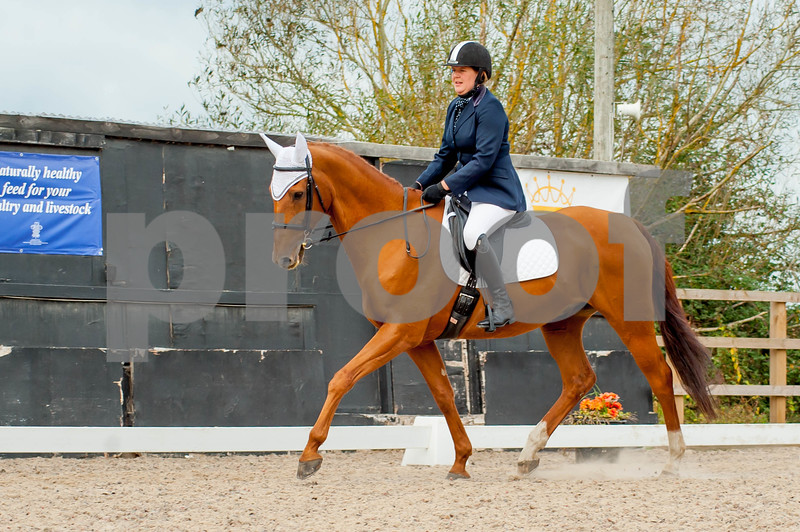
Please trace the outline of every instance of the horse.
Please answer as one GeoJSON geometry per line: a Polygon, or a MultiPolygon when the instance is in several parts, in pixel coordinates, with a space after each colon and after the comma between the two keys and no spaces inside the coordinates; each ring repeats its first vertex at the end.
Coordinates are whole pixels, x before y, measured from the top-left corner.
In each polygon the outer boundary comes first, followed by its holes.
{"type": "MultiPolygon", "coordinates": [[[[364,313],[378,331],[330,380],[326,398],[300,458],[296,477],[306,479],[321,467],[320,447],[325,441],[339,402],[358,380],[405,352],[419,369],[447,423],[455,449],[455,460],[447,475],[449,479],[470,478],[466,466],[473,449],[455,405],[454,395],[440,351],[434,342],[446,326],[460,287],[443,275],[437,242],[444,205],[423,204],[420,190],[408,189],[352,152],[334,144],[307,142],[299,132],[294,147],[283,147],[261,134],[276,159],[270,186],[275,216],[272,260],[281,267],[291,270],[303,264],[306,250],[313,244],[313,225],[325,217],[342,243],[361,291],[364,313]],[[407,205],[421,205],[409,211],[407,205]]],[[[560,396],[529,434],[517,461],[517,475],[529,475],[539,464],[538,454],[559,424],[597,382],[582,343],[582,330],[590,315],[602,314],[630,352],[662,407],[670,454],[662,475],[677,475],[685,446],[674,396],[672,372],[657,342],[655,322],[659,323],[668,357],[689,394],[709,419],[716,415],[706,379],[710,356],[691,328],[676,293],[671,267],[657,242],[638,221],[621,214],[576,205],[540,217],[550,227],[558,245],[559,266],[556,273],[543,278],[507,284],[519,320],[490,333],[476,326],[484,313],[474,312],[457,336],[463,339],[509,338],[540,328],[549,352],[559,367],[562,383],[560,396]],[[642,271],[650,290],[638,288],[629,280],[642,271]],[[644,301],[651,315],[632,315],[637,301],[644,301]]]]}

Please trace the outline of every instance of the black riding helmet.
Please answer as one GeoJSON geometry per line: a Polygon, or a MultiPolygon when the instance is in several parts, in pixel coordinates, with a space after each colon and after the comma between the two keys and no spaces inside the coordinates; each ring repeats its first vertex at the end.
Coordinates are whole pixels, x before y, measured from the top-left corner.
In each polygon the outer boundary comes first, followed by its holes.
{"type": "Polygon", "coordinates": [[[492,70],[491,57],[488,50],[481,44],[475,41],[462,41],[452,48],[445,63],[446,66],[467,66],[485,72],[487,80],[491,78],[492,70]]]}

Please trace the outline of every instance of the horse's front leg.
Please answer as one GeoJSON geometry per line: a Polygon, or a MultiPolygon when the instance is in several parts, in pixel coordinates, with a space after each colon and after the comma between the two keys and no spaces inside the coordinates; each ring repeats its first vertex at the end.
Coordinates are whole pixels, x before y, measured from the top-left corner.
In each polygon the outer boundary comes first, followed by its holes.
{"type": "Polygon", "coordinates": [[[382,366],[401,353],[416,345],[414,338],[422,338],[413,325],[384,324],[356,356],[337,372],[329,383],[327,397],[315,424],[310,432],[308,441],[300,458],[297,474],[297,478],[304,479],[315,473],[321,466],[322,458],[318,450],[327,437],[335,412],[343,396],[363,377],[382,366]]]}
{"type": "Polygon", "coordinates": [[[432,341],[408,350],[409,355],[422,374],[432,394],[434,399],[445,418],[454,442],[455,452],[455,461],[448,474],[448,479],[470,478],[466,470],[466,463],[472,453],[472,446],[456,407],[454,399],[454,393],[447,375],[446,367],[438,349],[432,341]]]}

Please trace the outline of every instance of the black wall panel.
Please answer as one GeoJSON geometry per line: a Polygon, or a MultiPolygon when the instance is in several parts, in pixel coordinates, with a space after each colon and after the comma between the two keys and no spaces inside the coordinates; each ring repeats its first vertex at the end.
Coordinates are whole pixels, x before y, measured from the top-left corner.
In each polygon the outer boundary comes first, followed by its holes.
{"type": "Polygon", "coordinates": [[[77,348],[106,348],[105,312],[105,303],[101,301],[80,302],[13,298],[2,298],[0,302],[0,345],[48,349],[68,347],[77,348]]]}
{"type": "MultiPolygon", "coordinates": [[[[391,361],[392,392],[395,414],[404,415],[441,415],[441,414],[424,379],[414,363],[405,353],[391,361]]],[[[470,393],[469,371],[467,365],[466,343],[447,341],[438,341],[437,344],[445,361],[447,373],[454,391],[456,406],[460,414],[478,413],[479,404],[472,408],[470,393]]]]}
{"type": "Polygon", "coordinates": [[[155,355],[146,363],[135,365],[133,376],[133,396],[136,426],[285,426],[312,425],[324,401],[326,388],[322,364],[322,353],[318,351],[291,350],[281,351],[162,351],[155,355]]]}
{"type": "Polygon", "coordinates": [[[122,376],[121,364],[106,362],[105,353],[98,349],[82,349],[76,348],[54,349],[49,347],[33,348],[3,348],[4,355],[0,357],[0,425],[51,426],[120,426],[122,413],[120,383],[122,376]]]}

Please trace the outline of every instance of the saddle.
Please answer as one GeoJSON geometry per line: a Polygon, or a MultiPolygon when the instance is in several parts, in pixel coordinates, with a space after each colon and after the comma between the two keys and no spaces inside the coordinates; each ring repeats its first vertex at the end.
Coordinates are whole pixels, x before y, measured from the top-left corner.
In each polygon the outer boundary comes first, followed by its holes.
{"type": "MultiPolygon", "coordinates": [[[[467,196],[451,196],[445,212],[452,238],[453,251],[462,267],[468,272],[468,279],[461,289],[452,309],[446,328],[437,339],[449,339],[456,338],[474,311],[481,294],[477,288],[477,274],[475,270],[475,257],[476,251],[468,249],[464,243],[463,232],[470,211],[471,203],[467,196]]],[[[498,256],[502,256],[502,251],[505,228],[510,227],[523,227],[530,224],[530,219],[523,213],[518,213],[490,235],[489,241],[498,256]]]]}
{"type": "MultiPolygon", "coordinates": [[[[475,261],[475,250],[469,250],[464,243],[463,234],[464,228],[470,211],[471,203],[467,196],[452,196],[446,208],[444,215],[447,220],[452,238],[453,250],[461,265],[469,274],[474,275],[475,261]]],[[[498,257],[502,257],[505,233],[506,229],[516,229],[531,226],[531,219],[524,211],[515,214],[489,236],[489,241],[498,257]]]]}

